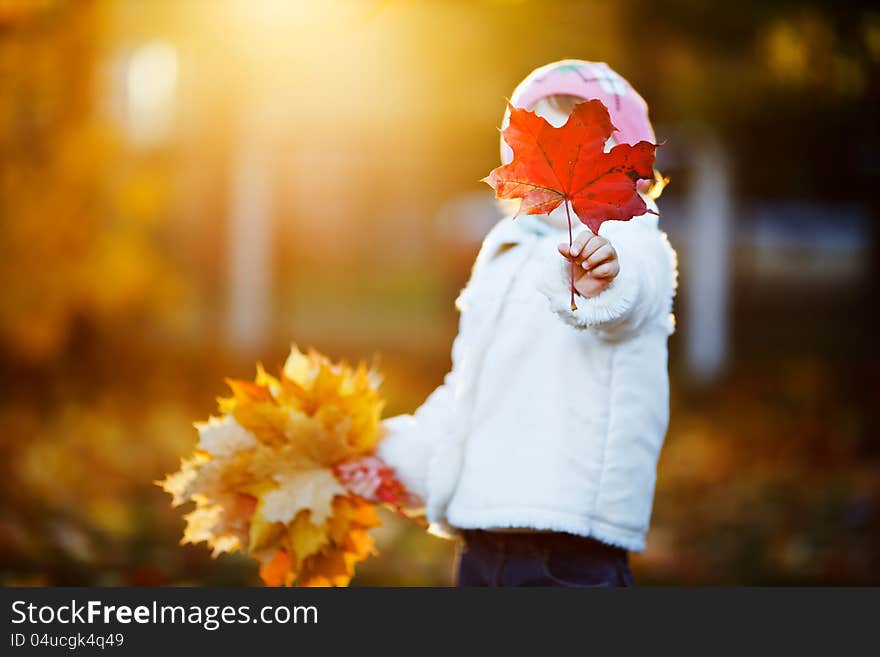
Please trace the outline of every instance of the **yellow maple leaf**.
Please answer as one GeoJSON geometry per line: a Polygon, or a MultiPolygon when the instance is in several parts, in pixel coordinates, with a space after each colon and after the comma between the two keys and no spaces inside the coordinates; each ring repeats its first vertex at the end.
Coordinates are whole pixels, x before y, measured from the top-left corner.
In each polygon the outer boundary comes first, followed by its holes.
{"type": "Polygon", "coordinates": [[[287,530],[286,526],[282,523],[266,519],[263,513],[263,501],[258,503],[250,519],[247,547],[253,553],[258,551],[277,546],[287,530]]]}
{"type": "Polygon", "coordinates": [[[189,500],[191,496],[191,486],[198,476],[200,467],[210,460],[210,455],[197,453],[192,456],[181,460],[181,465],[179,470],[166,476],[164,480],[156,482],[164,490],[172,495],[172,506],[179,506],[189,500]]]}
{"type": "Polygon", "coordinates": [[[186,527],[181,544],[207,542],[213,549],[213,556],[226,552],[231,552],[240,548],[241,544],[240,538],[233,533],[223,529],[223,521],[224,509],[219,506],[198,506],[195,510],[185,515],[186,527]]]}
{"type": "Polygon", "coordinates": [[[292,558],[291,570],[297,571],[306,559],[318,553],[328,545],[330,538],[324,526],[315,525],[311,520],[309,511],[301,511],[296,517],[289,527],[287,540],[292,558]]]}
{"type": "Polygon", "coordinates": [[[347,495],[346,491],[328,469],[311,469],[275,477],[279,486],[262,495],[261,504],[262,514],[269,522],[290,523],[301,510],[310,510],[314,524],[323,524],[332,511],[332,500],[338,495],[347,495]]]}
{"type": "Polygon", "coordinates": [[[238,423],[233,417],[227,415],[220,417],[212,417],[206,422],[198,422],[194,425],[199,434],[198,450],[199,449],[213,456],[231,456],[236,453],[256,446],[257,442],[253,434],[238,423]]]}

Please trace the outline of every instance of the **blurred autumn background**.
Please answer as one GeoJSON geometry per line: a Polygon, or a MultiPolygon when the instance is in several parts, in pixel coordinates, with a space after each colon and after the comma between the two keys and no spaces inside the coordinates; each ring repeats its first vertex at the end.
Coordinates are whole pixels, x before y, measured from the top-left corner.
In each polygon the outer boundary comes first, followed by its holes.
{"type": "MultiPolygon", "coordinates": [[[[498,163],[498,132],[505,96],[536,65],[567,57],[608,61],[649,100],[661,148],[659,165],[673,180],[660,202],[662,221],[681,256],[678,330],[671,343],[672,421],[661,464],[649,549],[633,561],[642,584],[880,584],[880,420],[875,281],[880,261],[876,191],[880,173],[880,12],[871,2],[534,1],[0,0],[0,581],[8,585],[257,584],[256,565],[241,556],[212,559],[204,547],[178,546],[183,519],[153,482],[175,468],[196,441],[191,422],[211,415],[226,376],[249,378],[257,359],[277,368],[292,342],[353,360],[380,355],[389,415],[414,410],[446,372],[458,318],[452,306],[483,236],[497,217],[490,190],[477,181],[498,163]]],[[[453,546],[387,516],[377,535],[383,556],[363,563],[354,584],[450,584],[453,546]]]]}

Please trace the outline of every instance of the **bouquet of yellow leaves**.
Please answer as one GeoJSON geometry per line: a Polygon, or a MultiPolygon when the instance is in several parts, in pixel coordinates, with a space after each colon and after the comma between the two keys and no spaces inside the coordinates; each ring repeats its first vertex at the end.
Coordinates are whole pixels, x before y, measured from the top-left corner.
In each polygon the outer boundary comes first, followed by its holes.
{"type": "Polygon", "coordinates": [[[378,391],[380,377],[362,363],[356,368],[334,363],[313,350],[304,355],[294,346],[278,378],[258,366],[255,381],[227,380],[233,396],[218,399],[221,416],[195,425],[200,437],[194,454],[183,460],[180,469],[157,484],[173,496],[173,505],[195,502],[195,509],[185,515],[186,526],[182,543],[206,542],[216,555],[241,549],[261,563],[260,574],[266,585],[346,586],[354,574],[354,565],[376,551],[367,530],[379,524],[375,502],[386,502],[400,509],[413,501],[388,467],[371,467],[369,455],[381,439],[380,418],[384,403],[378,391]]]}

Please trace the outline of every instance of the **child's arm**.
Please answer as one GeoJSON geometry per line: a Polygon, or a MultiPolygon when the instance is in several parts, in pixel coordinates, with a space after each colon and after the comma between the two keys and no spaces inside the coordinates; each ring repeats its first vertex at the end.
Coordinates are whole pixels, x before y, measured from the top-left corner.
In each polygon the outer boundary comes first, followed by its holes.
{"type": "MultiPolygon", "coordinates": [[[[423,404],[412,414],[399,415],[383,421],[382,428],[385,433],[376,450],[375,457],[366,457],[365,464],[370,467],[370,458],[392,468],[396,477],[405,488],[405,498],[401,506],[411,510],[422,506],[426,497],[428,464],[435,446],[445,435],[454,430],[453,424],[452,395],[458,376],[456,365],[459,361],[462,341],[459,334],[452,347],[452,370],[444,377],[444,382],[431,393],[423,404]]],[[[363,493],[348,486],[351,491],[357,494],[363,493]]]]}
{"type": "Polygon", "coordinates": [[[426,496],[428,466],[432,451],[440,432],[449,431],[448,425],[451,419],[451,383],[454,377],[451,371],[440,386],[432,393],[415,413],[400,415],[384,420],[382,424],[384,435],[374,454],[352,460],[341,465],[337,473],[349,491],[373,502],[386,502],[412,513],[418,511],[423,507],[426,496]],[[384,499],[378,490],[382,482],[388,479],[389,475],[400,484],[396,500],[384,499]]]}
{"type": "MultiPolygon", "coordinates": [[[[451,350],[452,367],[442,383],[412,415],[401,415],[384,420],[382,427],[386,434],[376,449],[375,456],[393,469],[397,478],[403,485],[411,497],[422,503],[426,500],[429,463],[436,445],[452,432],[457,431],[453,396],[459,380],[464,346],[463,323],[451,350]]],[[[471,280],[465,290],[469,288],[498,246],[492,232],[485,240],[472,270],[471,280]]],[[[457,300],[456,305],[461,312],[466,312],[457,300]]]]}
{"type": "MultiPolygon", "coordinates": [[[[427,496],[427,482],[429,463],[436,445],[452,432],[457,431],[453,396],[459,381],[465,341],[462,331],[464,324],[460,324],[460,331],[453,343],[451,352],[452,368],[446,375],[442,384],[435,389],[414,413],[396,416],[385,420],[382,425],[387,434],[380,442],[374,455],[395,470],[396,476],[409,492],[424,502],[427,496]]],[[[471,279],[465,289],[470,288],[498,246],[493,230],[484,241],[472,270],[471,279]]],[[[465,311],[458,298],[456,305],[461,312],[465,311]]]]}
{"type": "Polygon", "coordinates": [[[544,278],[538,285],[550,301],[552,309],[566,322],[578,329],[596,328],[610,338],[623,338],[652,322],[672,332],[671,306],[676,286],[676,257],[664,234],[650,223],[634,220],[627,222],[605,222],[601,237],[586,230],[582,231],[572,245],[574,257],[566,244],[560,244],[554,257],[546,259],[547,265],[544,278]],[[577,310],[571,311],[568,299],[569,281],[569,263],[572,258],[576,264],[575,282],[577,310]]]}
{"type": "Polygon", "coordinates": [[[428,464],[434,447],[442,433],[450,430],[448,427],[451,420],[451,389],[450,380],[454,377],[451,371],[442,383],[412,415],[407,414],[395,416],[384,421],[383,428],[388,432],[376,450],[376,455],[384,462],[394,469],[398,477],[408,491],[424,500],[426,496],[428,464]]]}

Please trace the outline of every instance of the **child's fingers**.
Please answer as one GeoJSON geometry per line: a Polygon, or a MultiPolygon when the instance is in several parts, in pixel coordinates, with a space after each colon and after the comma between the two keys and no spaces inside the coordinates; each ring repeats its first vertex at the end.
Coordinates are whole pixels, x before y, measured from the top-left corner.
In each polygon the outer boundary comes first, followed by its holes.
{"type": "Polygon", "coordinates": [[[570,247],[567,243],[559,243],[557,247],[560,254],[568,259],[574,260],[578,264],[606,242],[604,239],[587,232],[577,238],[570,247]]]}
{"type": "Polygon", "coordinates": [[[581,259],[586,259],[588,258],[599,249],[608,244],[610,244],[606,238],[596,235],[590,240],[580,253],[581,259]]]}
{"type": "Polygon", "coordinates": [[[615,260],[604,263],[596,267],[589,272],[589,276],[595,279],[615,278],[619,272],[619,263],[615,260]]]}
{"type": "Polygon", "coordinates": [[[575,238],[569,250],[569,255],[574,258],[579,257],[584,249],[596,236],[591,230],[585,229],[575,238]]]}
{"type": "Polygon", "coordinates": [[[583,269],[589,270],[614,258],[616,252],[610,244],[606,242],[598,247],[595,251],[583,260],[582,265],[583,269]]]}

